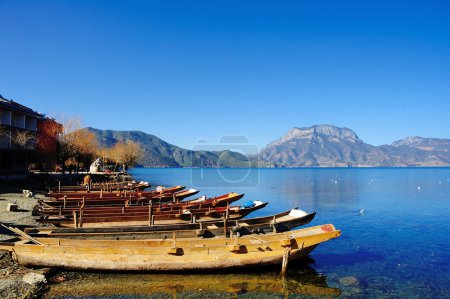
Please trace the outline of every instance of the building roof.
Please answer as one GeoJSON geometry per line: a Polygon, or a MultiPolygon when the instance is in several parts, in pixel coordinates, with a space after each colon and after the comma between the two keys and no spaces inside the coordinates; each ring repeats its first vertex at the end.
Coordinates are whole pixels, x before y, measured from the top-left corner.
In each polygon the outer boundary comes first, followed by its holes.
{"type": "Polygon", "coordinates": [[[5,109],[14,111],[18,112],[39,118],[43,118],[45,116],[44,115],[35,111],[30,108],[20,104],[11,100],[5,99],[1,94],[0,96],[0,108],[5,108],[5,109]]]}

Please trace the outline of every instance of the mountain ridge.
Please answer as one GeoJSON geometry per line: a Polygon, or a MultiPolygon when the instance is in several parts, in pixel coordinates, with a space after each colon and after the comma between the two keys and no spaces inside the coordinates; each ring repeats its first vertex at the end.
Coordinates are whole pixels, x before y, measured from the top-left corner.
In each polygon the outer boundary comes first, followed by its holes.
{"type": "Polygon", "coordinates": [[[101,146],[110,147],[120,141],[124,141],[128,139],[140,143],[145,155],[138,162],[139,166],[150,167],[248,167],[249,163],[248,158],[240,154],[226,150],[222,151],[196,151],[184,149],[172,144],[168,143],[154,135],[138,131],[127,131],[103,130],[87,127],[88,130],[96,134],[101,146]]]}
{"type": "Polygon", "coordinates": [[[373,146],[360,139],[355,132],[347,128],[341,128],[331,125],[315,125],[310,127],[293,128],[280,138],[270,143],[259,152],[261,160],[272,163],[276,166],[289,167],[346,167],[350,166],[363,167],[398,166],[450,166],[450,139],[411,137],[396,141],[390,145],[373,146]]]}
{"type": "Polygon", "coordinates": [[[209,151],[203,150],[197,151],[185,149],[166,142],[157,136],[140,131],[121,131],[86,128],[96,134],[101,145],[109,147],[120,141],[130,139],[140,143],[144,151],[144,156],[138,164],[145,167],[287,167],[397,167],[420,166],[450,166],[450,139],[438,138],[427,138],[414,136],[395,141],[391,144],[376,146],[365,143],[353,130],[325,124],[306,127],[295,127],[291,129],[284,135],[268,144],[255,156],[248,156],[228,150],[218,151],[209,151]]]}

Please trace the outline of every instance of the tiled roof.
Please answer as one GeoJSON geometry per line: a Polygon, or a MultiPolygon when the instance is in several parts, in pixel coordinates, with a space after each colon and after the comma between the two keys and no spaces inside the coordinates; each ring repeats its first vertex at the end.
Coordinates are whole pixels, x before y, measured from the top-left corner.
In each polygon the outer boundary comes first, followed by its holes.
{"type": "Polygon", "coordinates": [[[40,118],[44,117],[43,115],[25,106],[13,101],[14,100],[9,100],[4,98],[0,94],[0,107],[18,112],[19,112],[30,115],[40,118]]]}

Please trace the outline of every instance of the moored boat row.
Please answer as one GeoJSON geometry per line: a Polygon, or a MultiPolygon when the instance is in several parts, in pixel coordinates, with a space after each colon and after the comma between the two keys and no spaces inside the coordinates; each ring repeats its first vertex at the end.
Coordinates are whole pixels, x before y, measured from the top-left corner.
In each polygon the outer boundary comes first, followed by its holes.
{"type": "Polygon", "coordinates": [[[191,200],[179,202],[181,201],[162,203],[153,203],[153,201],[140,198],[134,200],[132,199],[104,200],[97,200],[93,201],[89,200],[82,201],[76,204],[65,204],[58,201],[41,201],[40,205],[36,205],[36,214],[46,215],[59,214],[59,215],[66,214],[70,214],[74,211],[80,211],[82,206],[85,209],[107,208],[128,207],[137,207],[141,206],[152,205],[153,209],[162,210],[182,209],[198,207],[212,207],[225,206],[242,198],[245,195],[232,192],[220,196],[208,198],[204,196],[191,200]]]}
{"type": "Polygon", "coordinates": [[[86,175],[83,179],[82,185],[72,186],[74,185],[66,186],[61,186],[60,182],[58,187],[48,188],[48,194],[57,194],[63,192],[65,193],[70,192],[82,192],[111,191],[119,191],[132,190],[136,191],[143,190],[152,186],[147,182],[142,181],[138,182],[134,181],[126,181],[118,182],[110,181],[92,182],[90,175],[86,175]]]}
{"type": "Polygon", "coordinates": [[[269,216],[237,220],[229,220],[225,222],[221,220],[209,221],[203,221],[192,223],[188,222],[159,225],[152,225],[111,227],[91,228],[86,227],[78,228],[38,227],[24,230],[34,237],[48,237],[86,239],[90,238],[95,239],[149,239],[160,238],[164,239],[173,237],[173,231],[177,237],[200,237],[207,238],[221,236],[238,237],[250,234],[262,234],[288,231],[294,228],[307,224],[313,220],[316,213],[307,213],[297,208],[288,211],[269,216]]]}
{"type": "Polygon", "coordinates": [[[153,206],[141,207],[124,207],[112,210],[111,207],[107,209],[103,208],[87,210],[82,209],[79,213],[73,211],[72,215],[56,215],[44,216],[37,219],[38,222],[52,224],[57,226],[74,227],[101,227],[118,226],[141,225],[167,224],[181,222],[211,221],[217,219],[235,220],[243,218],[252,212],[264,208],[268,203],[258,201],[254,201],[254,205],[250,207],[240,206],[205,208],[184,209],[162,210],[153,210],[153,206]]]}
{"type": "Polygon", "coordinates": [[[230,206],[245,195],[232,192],[220,196],[207,198],[203,196],[192,200],[184,200],[200,191],[192,189],[184,190],[184,185],[147,191],[141,188],[115,191],[91,190],[84,192],[75,188],[59,188],[57,192],[48,192],[49,198],[39,202],[32,213],[39,216],[37,221],[51,226],[28,229],[23,232],[10,227],[21,238],[20,242],[0,243],[0,248],[11,250],[15,259],[22,265],[42,267],[58,267],[81,270],[174,271],[200,269],[223,269],[227,268],[281,264],[286,267],[289,260],[294,260],[306,255],[319,244],[339,236],[341,232],[329,224],[294,230],[298,227],[310,223],[314,218],[316,213],[308,213],[297,208],[278,214],[262,217],[242,219],[252,212],[263,208],[269,203],[256,200],[251,200],[240,205],[230,206]]]}

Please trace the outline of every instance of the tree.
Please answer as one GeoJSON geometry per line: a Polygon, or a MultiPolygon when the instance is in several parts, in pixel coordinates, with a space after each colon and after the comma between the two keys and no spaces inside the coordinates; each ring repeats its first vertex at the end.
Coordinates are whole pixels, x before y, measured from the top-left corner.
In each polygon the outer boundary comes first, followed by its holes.
{"type": "Polygon", "coordinates": [[[14,146],[13,155],[13,159],[14,159],[13,163],[14,167],[12,168],[15,168],[16,162],[16,150],[19,150],[25,154],[25,165],[24,165],[28,170],[28,152],[33,149],[36,142],[36,138],[35,134],[27,130],[15,130],[12,134],[12,142],[14,146]]]}
{"type": "Polygon", "coordinates": [[[81,120],[78,118],[68,118],[61,117],[60,124],[61,122],[63,128],[58,138],[57,147],[58,160],[62,165],[64,173],[67,165],[75,165],[77,173],[79,172],[79,168],[81,163],[85,165],[90,165],[98,151],[98,142],[96,134],[81,126],[81,120]]]}
{"type": "Polygon", "coordinates": [[[59,123],[54,119],[50,118],[46,119],[38,123],[38,130],[39,134],[37,140],[37,146],[39,151],[43,153],[56,153],[57,149],[59,136],[63,133],[63,125],[59,123]]]}
{"type": "Polygon", "coordinates": [[[31,132],[27,130],[18,130],[14,132],[13,138],[13,142],[15,146],[23,150],[32,149],[33,149],[36,139],[36,135],[31,132]]]}
{"type": "Polygon", "coordinates": [[[98,157],[101,157],[102,161],[102,165],[101,166],[103,171],[106,171],[108,165],[115,164],[117,164],[113,154],[113,147],[101,147],[103,146],[99,147],[97,153],[98,157]]]}
{"type": "Polygon", "coordinates": [[[52,118],[46,118],[38,122],[38,126],[37,149],[39,154],[38,158],[42,164],[43,162],[46,170],[55,169],[55,167],[58,162],[58,158],[59,138],[63,131],[63,126],[54,119],[52,118]]]}
{"type": "Polygon", "coordinates": [[[127,168],[135,165],[137,161],[141,158],[144,152],[139,143],[133,141],[129,139],[125,141],[116,143],[111,149],[110,152],[110,156],[117,164],[122,165],[124,172],[127,168]]]}
{"type": "Polygon", "coordinates": [[[95,157],[98,150],[99,146],[98,140],[96,134],[86,129],[79,129],[70,133],[72,156],[76,162],[76,170],[78,174],[80,163],[86,166],[91,164],[95,157]]]}
{"type": "Polygon", "coordinates": [[[73,144],[74,142],[71,133],[81,128],[81,122],[79,118],[67,118],[63,115],[59,117],[59,122],[62,125],[62,129],[57,139],[57,161],[61,164],[62,168],[62,172],[64,173],[68,164],[69,164],[69,160],[73,157],[74,153],[73,144]]]}

